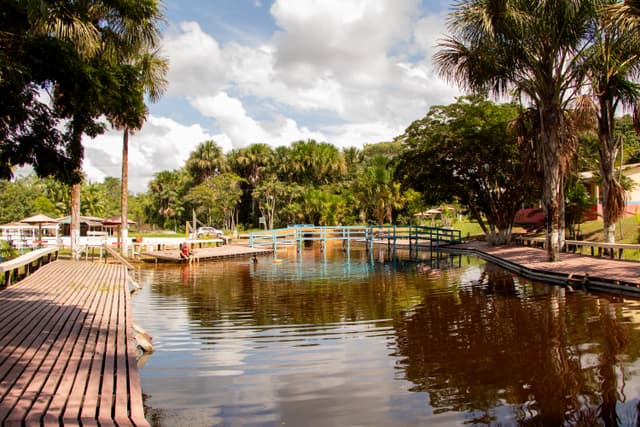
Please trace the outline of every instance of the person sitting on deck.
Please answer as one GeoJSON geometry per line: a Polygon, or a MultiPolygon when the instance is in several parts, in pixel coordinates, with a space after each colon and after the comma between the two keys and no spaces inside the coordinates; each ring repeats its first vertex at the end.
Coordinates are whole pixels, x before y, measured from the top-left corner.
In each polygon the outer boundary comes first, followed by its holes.
{"type": "Polygon", "coordinates": [[[181,242],[180,247],[180,257],[183,259],[188,260],[190,264],[192,260],[192,255],[187,244],[186,243],[182,244],[181,242]]]}

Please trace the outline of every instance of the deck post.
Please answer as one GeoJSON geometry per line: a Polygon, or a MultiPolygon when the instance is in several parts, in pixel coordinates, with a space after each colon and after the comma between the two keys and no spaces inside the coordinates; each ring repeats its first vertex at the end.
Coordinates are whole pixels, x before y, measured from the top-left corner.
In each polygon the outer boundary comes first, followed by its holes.
{"type": "Polygon", "coordinates": [[[394,260],[396,256],[397,242],[397,229],[395,224],[394,223],[393,230],[393,244],[394,260]]]}

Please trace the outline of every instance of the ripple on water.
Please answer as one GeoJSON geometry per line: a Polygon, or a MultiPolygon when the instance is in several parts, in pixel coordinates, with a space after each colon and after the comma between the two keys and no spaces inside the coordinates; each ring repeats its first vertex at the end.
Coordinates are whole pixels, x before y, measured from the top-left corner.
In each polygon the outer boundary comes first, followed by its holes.
{"type": "MultiPolygon", "coordinates": [[[[610,300],[585,293],[573,293],[554,287],[532,283],[471,258],[454,262],[445,259],[437,275],[418,272],[414,263],[379,263],[366,256],[352,257],[350,263],[339,257],[324,257],[304,251],[301,259],[286,259],[280,264],[271,264],[266,257],[258,265],[236,262],[206,263],[197,266],[143,270],[140,282],[148,284],[133,298],[135,320],[153,335],[156,350],[140,370],[149,415],[160,425],[448,425],[533,423],[538,414],[563,418],[574,409],[557,402],[566,402],[576,408],[600,404],[600,384],[615,384],[637,390],[640,352],[626,343],[640,342],[640,303],[610,300]],[[610,359],[617,365],[604,369],[603,364],[610,359]],[[609,351],[616,357],[605,357],[603,351],[609,351]],[[527,411],[533,401],[537,411],[527,411]]],[[[638,402],[634,397],[615,406],[625,411],[638,402]]]]}

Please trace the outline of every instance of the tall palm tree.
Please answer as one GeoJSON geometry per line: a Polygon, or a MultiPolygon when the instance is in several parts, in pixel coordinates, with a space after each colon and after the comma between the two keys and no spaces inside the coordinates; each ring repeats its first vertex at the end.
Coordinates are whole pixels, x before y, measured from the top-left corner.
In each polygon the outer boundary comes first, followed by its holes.
{"type": "Polygon", "coordinates": [[[123,92],[128,98],[109,117],[111,124],[123,132],[121,191],[121,217],[120,236],[122,253],[126,254],[128,250],[128,160],[129,134],[142,128],[148,112],[144,102],[145,93],[153,103],[160,99],[168,83],[165,77],[168,70],[168,61],[159,55],[158,50],[160,39],[159,25],[164,19],[160,7],[160,0],[145,0],[137,3],[132,9],[135,13],[123,16],[115,22],[118,28],[124,28],[122,32],[109,32],[105,37],[108,41],[102,51],[102,55],[117,63],[129,64],[132,69],[125,80],[126,88],[123,92]]]}
{"type": "Polygon", "coordinates": [[[186,168],[189,172],[197,184],[204,182],[209,178],[219,173],[226,172],[227,168],[226,161],[221,148],[214,140],[208,140],[199,144],[196,148],[190,155],[186,162],[186,168]]]}
{"type": "Polygon", "coordinates": [[[235,164],[235,169],[237,169],[237,173],[249,183],[249,188],[247,192],[251,198],[251,220],[255,222],[255,200],[253,193],[256,188],[265,178],[273,167],[274,161],[274,154],[273,150],[269,145],[262,143],[253,144],[248,147],[235,150],[226,157],[228,161],[235,164]]]}
{"type": "MultiPolygon", "coordinates": [[[[158,55],[158,51],[151,51],[149,46],[143,46],[141,52],[130,52],[130,58],[124,58],[130,61],[137,72],[129,87],[140,87],[140,96],[147,94],[152,102],[157,102],[166,88],[168,83],[165,77],[168,70],[168,61],[158,55]]],[[[126,255],[128,251],[128,164],[129,136],[133,131],[141,129],[147,113],[147,108],[141,110],[135,109],[125,114],[119,114],[111,117],[111,123],[117,128],[123,130],[122,159],[121,184],[121,220],[120,233],[122,253],[126,255]]],[[[131,102],[126,105],[133,105],[131,102]]]]}
{"type": "Polygon", "coordinates": [[[550,261],[557,261],[564,242],[564,189],[565,177],[571,155],[570,125],[565,114],[575,100],[582,78],[581,70],[576,65],[582,54],[589,19],[594,16],[596,6],[594,0],[512,0],[469,0],[459,2],[449,18],[448,25],[452,35],[443,41],[435,58],[442,76],[468,89],[479,92],[491,91],[498,95],[514,94],[523,102],[529,103],[535,116],[532,139],[535,144],[538,162],[544,174],[543,200],[546,219],[546,245],[550,261]]]}
{"type": "Polygon", "coordinates": [[[236,164],[244,169],[244,173],[239,174],[250,182],[253,188],[255,188],[264,176],[268,169],[272,165],[273,159],[273,150],[269,145],[262,143],[257,143],[241,149],[237,151],[235,159],[236,164]]]}
{"type": "MultiPolygon", "coordinates": [[[[636,82],[640,72],[640,31],[623,31],[624,25],[615,25],[619,15],[614,15],[611,20],[613,25],[607,25],[605,14],[600,14],[594,26],[593,42],[589,50],[585,64],[590,78],[593,100],[586,105],[593,107],[597,120],[597,130],[600,143],[598,147],[600,158],[601,193],[605,243],[615,243],[615,222],[625,214],[625,191],[618,180],[615,171],[615,163],[621,147],[621,139],[615,137],[615,114],[619,107],[633,108],[635,121],[639,118],[637,106],[640,99],[640,86],[636,82]]],[[[626,6],[614,0],[600,0],[599,3],[617,8],[626,6]]]]}
{"type": "MultiPolygon", "coordinates": [[[[125,129],[144,120],[143,93],[146,88],[144,78],[132,78],[132,71],[145,69],[142,65],[132,66],[131,62],[138,59],[157,45],[159,38],[158,24],[162,16],[160,12],[158,0],[141,0],[134,2],[111,2],[102,0],[49,2],[42,0],[30,1],[22,0],[29,9],[35,31],[68,41],[73,45],[81,57],[94,66],[99,65],[119,75],[113,77],[123,88],[119,91],[112,91],[109,95],[114,99],[108,99],[105,105],[84,105],[75,111],[70,122],[70,133],[69,151],[81,166],[83,155],[81,139],[84,132],[97,134],[91,119],[103,113],[110,117],[114,123],[125,124],[125,129]]],[[[80,203],[80,182],[71,187],[71,246],[73,259],[79,258],[78,247],[80,203]]],[[[79,89],[80,97],[85,95],[79,89]]],[[[80,176],[80,166],[76,172],[80,176]]]]}

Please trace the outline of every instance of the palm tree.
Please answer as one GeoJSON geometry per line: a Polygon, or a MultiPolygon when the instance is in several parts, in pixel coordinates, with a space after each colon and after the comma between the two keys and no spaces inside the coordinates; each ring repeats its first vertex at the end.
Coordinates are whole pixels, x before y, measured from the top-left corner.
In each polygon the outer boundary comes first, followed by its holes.
{"type": "MultiPolygon", "coordinates": [[[[116,3],[99,0],[72,2],[54,2],[37,1],[24,2],[29,9],[35,32],[52,36],[72,43],[79,55],[92,65],[110,73],[113,84],[120,84],[120,90],[113,90],[107,95],[87,97],[82,89],[75,89],[68,92],[65,96],[81,98],[87,104],[70,102],[73,106],[69,128],[69,151],[78,164],[75,174],[80,175],[83,152],[81,140],[83,133],[98,134],[92,119],[105,113],[115,125],[125,128],[124,145],[128,143],[128,129],[136,129],[140,127],[145,115],[143,97],[146,89],[152,98],[155,90],[149,89],[147,77],[153,77],[153,73],[145,76],[144,56],[157,46],[159,38],[158,22],[162,19],[158,0],[142,0],[134,2],[116,3]],[[102,105],[93,105],[99,98],[102,105]]],[[[71,246],[73,259],[79,258],[78,249],[80,202],[80,181],[71,187],[71,246]]],[[[129,147],[122,147],[124,156],[129,147]]],[[[127,176],[123,176],[124,186],[127,176]]],[[[92,86],[92,90],[100,90],[92,86]]]]}
{"type": "MultiPolygon", "coordinates": [[[[165,77],[168,67],[168,63],[166,59],[159,57],[157,51],[151,51],[148,46],[144,46],[142,52],[131,52],[130,59],[137,73],[128,88],[139,86],[141,98],[146,93],[152,102],[158,101],[168,83],[165,77]]],[[[111,118],[112,124],[123,131],[122,165],[121,182],[121,222],[120,233],[122,253],[126,255],[128,251],[128,159],[129,137],[130,132],[141,129],[147,113],[147,108],[140,110],[135,109],[127,114],[119,114],[111,118]]]]}
{"type": "Polygon", "coordinates": [[[209,178],[219,173],[226,172],[227,168],[226,161],[223,154],[222,149],[214,140],[208,140],[199,144],[196,148],[190,155],[186,162],[186,168],[189,172],[197,184],[204,182],[209,178]]]}
{"type": "Polygon", "coordinates": [[[156,102],[164,92],[168,83],[165,77],[168,70],[168,61],[159,55],[158,50],[160,39],[159,25],[164,18],[160,10],[159,0],[146,0],[137,4],[139,8],[135,15],[125,16],[115,22],[119,28],[125,28],[125,31],[107,33],[109,41],[106,45],[103,55],[110,57],[113,61],[130,65],[132,72],[126,75],[125,83],[127,90],[123,91],[124,96],[130,98],[121,103],[121,107],[112,113],[109,118],[112,125],[123,132],[122,166],[121,185],[121,219],[120,236],[122,253],[126,254],[128,250],[128,158],[129,134],[142,128],[148,112],[144,102],[144,94],[148,95],[151,102],[156,102]],[[145,17],[140,20],[140,12],[145,17]]]}
{"type": "Polygon", "coordinates": [[[255,222],[255,199],[252,193],[268,174],[273,167],[274,159],[274,154],[273,150],[269,145],[262,143],[253,144],[248,147],[232,151],[227,157],[229,163],[234,164],[236,172],[249,183],[249,188],[247,192],[251,198],[251,220],[255,222]]]}
{"type": "MultiPolygon", "coordinates": [[[[615,243],[615,222],[625,214],[625,191],[616,177],[615,164],[621,145],[622,139],[615,136],[615,114],[619,107],[634,108],[634,120],[638,120],[638,109],[635,108],[640,100],[640,87],[635,81],[640,73],[640,33],[631,31],[623,31],[624,25],[614,25],[619,15],[614,16],[610,25],[605,22],[606,15],[601,14],[595,22],[593,42],[589,50],[585,64],[590,78],[593,101],[585,104],[596,114],[599,143],[600,169],[602,195],[604,235],[606,243],[615,243]]],[[[604,5],[620,8],[626,6],[612,0],[600,0],[604,5]]]]}
{"type": "Polygon", "coordinates": [[[547,220],[546,245],[550,260],[557,261],[564,242],[564,191],[565,177],[571,156],[572,135],[566,114],[575,100],[583,77],[581,69],[577,65],[581,56],[589,20],[595,13],[595,2],[591,0],[516,0],[506,2],[502,0],[469,0],[458,3],[449,18],[448,25],[452,35],[441,42],[439,51],[434,58],[442,76],[472,91],[481,92],[491,91],[497,95],[515,94],[521,101],[530,103],[534,127],[531,133],[538,161],[544,175],[543,202],[547,220]]]}

